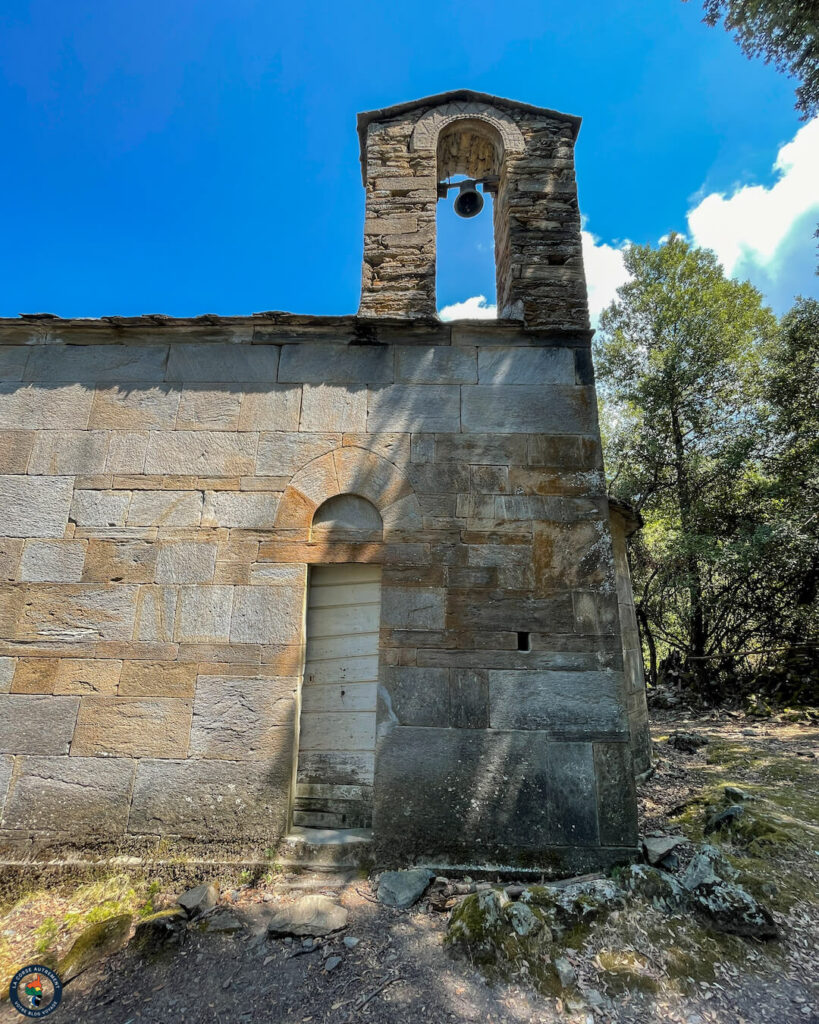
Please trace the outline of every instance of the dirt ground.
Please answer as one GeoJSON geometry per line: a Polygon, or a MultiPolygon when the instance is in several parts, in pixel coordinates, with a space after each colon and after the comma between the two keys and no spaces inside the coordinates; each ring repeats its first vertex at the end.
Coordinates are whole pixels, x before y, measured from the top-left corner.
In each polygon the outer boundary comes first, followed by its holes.
{"type": "MultiPolygon", "coordinates": [[[[631,921],[627,944],[649,966],[651,985],[616,987],[611,972],[602,971],[604,945],[627,941],[613,924],[579,949],[566,953],[577,971],[582,999],[563,1001],[536,993],[525,977],[489,984],[472,964],[449,954],[443,946],[447,915],[422,902],[407,912],[378,905],[367,879],[285,875],[264,886],[245,885],[222,894],[227,906],[295,897],[307,890],[335,895],[350,913],[347,930],[307,952],[298,939],[290,944],[241,932],[229,935],[191,933],[182,947],[148,962],[130,947],[79,975],[66,987],[61,1008],[48,1018],[58,1024],[340,1024],[449,1024],[456,1021],[489,1024],[538,1024],[570,1021],[579,1024],[819,1024],[819,829],[817,823],[816,753],[819,728],[805,723],[770,720],[760,723],[726,712],[687,717],[684,712],[654,712],[655,772],[640,788],[641,832],[681,832],[698,840],[702,814],[694,800],[729,782],[778,799],[783,820],[805,839],[768,857],[748,859],[763,887],[774,883],[771,905],[782,937],[772,944],[732,937],[726,945],[707,939],[714,960],[702,975],[692,968],[673,978],[664,973],[660,933],[631,921]],[[702,734],[710,743],[692,754],[679,751],[665,741],[675,729],[702,734]],[[325,969],[330,954],[342,958],[331,971],[325,969]],[[361,940],[351,949],[343,943],[344,935],[361,940]]],[[[32,930],[46,910],[44,895],[24,898],[0,920],[0,937],[17,944],[15,958],[37,933],[43,950],[49,934],[32,930]]],[[[6,1002],[0,1012],[1,1022],[23,1020],[6,1002]]],[[[53,939],[60,954],[69,937],[64,925],[53,939]]],[[[172,900],[172,893],[151,893],[155,907],[172,900]]]]}

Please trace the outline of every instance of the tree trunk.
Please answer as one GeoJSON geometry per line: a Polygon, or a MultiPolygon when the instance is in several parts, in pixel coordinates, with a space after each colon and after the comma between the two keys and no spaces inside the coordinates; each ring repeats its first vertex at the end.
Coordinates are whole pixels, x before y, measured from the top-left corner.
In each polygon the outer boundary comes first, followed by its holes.
{"type": "MultiPolygon", "coordinates": [[[[687,557],[690,608],[688,633],[689,637],[688,658],[692,660],[691,670],[699,686],[704,686],[707,674],[704,658],[706,647],[707,632],[706,628],[703,603],[703,586],[699,563],[696,555],[692,550],[687,557]]],[[[671,414],[672,433],[675,453],[674,463],[677,480],[677,493],[682,531],[685,537],[690,540],[693,534],[692,498],[681,425],[676,407],[672,405],[671,414]]]]}
{"type": "Polygon", "coordinates": [[[656,644],[648,622],[648,618],[642,605],[638,604],[636,609],[638,624],[640,628],[640,632],[648,648],[649,654],[649,658],[648,681],[651,686],[656,686],[657,682],[657,659],[656,644]]]}

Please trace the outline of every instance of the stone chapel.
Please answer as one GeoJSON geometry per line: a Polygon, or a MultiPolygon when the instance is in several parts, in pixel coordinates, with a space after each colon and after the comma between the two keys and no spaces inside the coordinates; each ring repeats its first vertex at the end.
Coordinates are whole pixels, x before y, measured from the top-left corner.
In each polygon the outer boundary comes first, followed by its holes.
{"type": "Polygon", "coordinates": [[[405,866],[495,866],[568,874],[628,860],[637,848],[635,776],[650,764],[645,694],[625,539],[639,524],[628,508],[608,501],[602,465],[573,157],[579,118],[465,89],[358,115],[366,200],[361,301],[358,315],[331,317],[269,312],[240,317],[62,319],[42,313],[0,321],[0,844],[5,859],[82,851],[147,857],[180,853],[405,866]],[[436,315],[436,205],[456,193],[467,215],[485,198],[494,219],[498,320],[441,322],[436,315]]]}

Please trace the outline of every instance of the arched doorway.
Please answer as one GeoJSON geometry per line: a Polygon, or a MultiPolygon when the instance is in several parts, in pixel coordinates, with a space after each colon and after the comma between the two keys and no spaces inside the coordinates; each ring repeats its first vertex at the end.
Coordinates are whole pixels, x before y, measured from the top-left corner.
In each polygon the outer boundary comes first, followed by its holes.
{"type": "MultiPolygon", "coordinates": [[[[378,657],[381,599],[381,566],[377,564],[342,563],[310,566],[307,595],[305,668],[301,692],[298,760],[292,822],[295,826],[338,829],[369,828],[371,824],[378,679],[378,657]]],[[[316,510],[311,529],[311,541],[379,542],[383,536],[381,515],[369,501],[356,495],[344,494],[329,499],[316,510]]]]}

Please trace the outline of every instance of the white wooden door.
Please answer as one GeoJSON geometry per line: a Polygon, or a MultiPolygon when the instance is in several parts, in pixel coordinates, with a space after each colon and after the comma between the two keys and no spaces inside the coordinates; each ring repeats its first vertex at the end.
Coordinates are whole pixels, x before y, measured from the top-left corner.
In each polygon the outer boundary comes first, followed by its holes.
{"type": "Polygon", "coordinates": [[[305,670],[301,695],[298,765],[293,820],[294,825],[328,828],[355,828],[371,826],[372,789],[375,740],[381,576],[381,566],[351,564],[312,567],[308,581],[305,670]]]}

